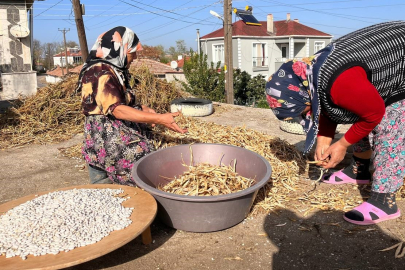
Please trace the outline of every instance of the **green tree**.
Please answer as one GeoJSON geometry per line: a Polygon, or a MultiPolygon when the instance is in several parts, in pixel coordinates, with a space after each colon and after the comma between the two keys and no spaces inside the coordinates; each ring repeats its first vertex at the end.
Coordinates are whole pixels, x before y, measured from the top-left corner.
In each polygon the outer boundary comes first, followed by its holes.
{"type": "MultiPolygon", "coordinates": [[[[75,41],[70,40],[66,41],[66,45],[68,49],[69,48],[79,47],[78,43],[75,41]]],[[[64,47],[64,43],[62,41],[62,47],[64,47]]]]}
{"type": "Polygon", "coordinates": [[[168,52],[168,53],[171,57],[171,59],[176,60],[177,60],[178,53],[177,52],[175,47],[174,46],[170,46],[167,52],[168,52]]]}
{"type": "Polygon", "coordinates": [[[184,40],[177,40],[176,42],[176,46],[177,50],[176,51],[178,54],[179,55],[185,54],[187,52],[186,45],[186,44],[184,40]]]}
{"type": "Polygon", "coordinates": [[[191,49],[190,53],[191,57],[184,63],[183,70],[188,83],[182,82],[182,84],[185,90],[186,91],[198,97],[208,99],[213,101],[224,102],[225,98],[224,88],[224,73],[222,69],[220,71],[220,62],[218,62],[215,67],[213,61],[208,66],[207,56],[201,52],[200,54],[194,53],[191,49]]]}
{"type": "Polygon", "coordinates": [[[34,39],[32,47],[33,53],[33,61],[32,66],[33,70],[35,70],[38,63],[42,62],[43,56],[44,53],[43,48],[40,41],[36,39],[34,39]]]}
{"type": "Polygon", "coordinates": [[[167,57],[166,56],[165,50],[163,45],[159,45],[155,46],[155,47],[158,52],[159,52],[159,56],[160,62],[165,63],[169,63],[170,61],[171,60],[167,57]]]}
{"type": "Polygon", "coordinates": [[[250,80],[251,80],[251,76],[246,71],[242,71],[239,69],[234,69],[233,75],[234,79],[234,85],[233,83],[234,89],[234,98],[236,102],[236,104],[241,105],[245,105],[247,101],[248,96],[247,95],[247,86],[250,80]]]}
{"type": "MultiPolygon", "coordinates": [[[[182,82],[184,89],[195,96],[212,100],[212,101],[225,102],[225,75],[224,70],[220,68],[221,62],[216,63],[216,65],[212,62],[208,64],[206,55],[202,53],[198,54],[190,50],[191,58],[185,62],[183,70],[188,83],[182,82]]],[[[263,75],[258,75],[252,78],[246,71],[242,71],[239,69],[233,69],[234,83],[234,98],[237,105],[251,105],[265,107],[267,103],[265,95],[265,86],[266,82],[263,75]]]]}
{"type": "Polygon", "coordinates": [[[249,98],[252,100],[254,100],[255,104],[251,104],[256,106],[260,100],[266,100],[265,91],[265,87],[266,81],[264,76],[260,74],[251,79],[248,83],[246,89],[246,94],[248,98],[248,102],[249,102],[249,98]]]}

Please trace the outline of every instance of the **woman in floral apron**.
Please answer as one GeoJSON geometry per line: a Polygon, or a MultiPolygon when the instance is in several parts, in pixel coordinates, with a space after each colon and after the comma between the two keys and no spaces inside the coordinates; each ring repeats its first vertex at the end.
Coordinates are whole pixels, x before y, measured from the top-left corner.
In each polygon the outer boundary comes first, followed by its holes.
{"type": "Polygon", "coordinates": [[[90,180],[92,184],[109,183],[114,183],[134,186],[135,184],[131,176],[131,170],[135,161],[155,150],[150,142],[147,124],[153,125],[158,124],[177,132],[184,133],[188,131],[181,128],[176,124],[174,118],[178,113],[157,114],[154,110],[144,105],[137,103],[134,91],[130,88],[128,67],[136,57],[136,52],[142,49],[138,38],[131,29],[120,26],[101,34],[97,39],[90,52],[89,56],[80,73],[78,84],[78,89],[82,95],[82,106],[85,117],[84,132],[84,145],[81,151],[88,165],[90,180]]]}

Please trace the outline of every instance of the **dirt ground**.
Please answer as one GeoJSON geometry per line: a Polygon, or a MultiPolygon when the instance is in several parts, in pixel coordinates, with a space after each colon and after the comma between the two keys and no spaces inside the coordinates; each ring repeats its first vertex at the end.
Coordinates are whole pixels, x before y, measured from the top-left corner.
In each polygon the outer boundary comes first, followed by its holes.
{"type": "MultiPolygon", "coordinates": [[[[313,213],[305,218],[295,209],[282,209],[276,213],[264,214],[246,219],[238,225],[222,231],[210,233],[192,233],[173,229],[155,220],[152,225],[153,244],[143,245],[139,237],[122,247],[100,258],[69,268],[82,270],[97,269],[232,269],[240,270],[257,269],[404,269],[405,258],[395,258],[395,249],[387,251],[378,251],[392,246],[404,240],[405,230],[404,226],[405,218],[385,222],[380,225],[361,227],[347,223],[342,218],[342,212],[334,211],[313,213]]],[[[0,204],[31,194],[63,187],[86,184],[89,180],[83,161],[62,156],[57,148],[77,145],[82,139],[82,135],[76,135],[71,139],[62,143],[49,145],[32,145],[19,148],[0,150],[0,184],[0,204]]],[[[280,137],[302,149],[305,136],[286,133],[280,130],[276,119],[270,110],[218,104],[214,114],[199,119],[233,126],[242,125],[280,137]]],[[[304,190],[313,190],[312,179],[301,180],[304,190]]],[[[327,191],[339,188],[321,184],[318,188],[327,191]]],[[[353,195],[361,191],[354,186],[350,191],[353,195]]],[[[405,203],[399,200],[398,205],[405,211],[405,203]]],[[[338,139],[347,127],[342,126],[338,139]]]]}

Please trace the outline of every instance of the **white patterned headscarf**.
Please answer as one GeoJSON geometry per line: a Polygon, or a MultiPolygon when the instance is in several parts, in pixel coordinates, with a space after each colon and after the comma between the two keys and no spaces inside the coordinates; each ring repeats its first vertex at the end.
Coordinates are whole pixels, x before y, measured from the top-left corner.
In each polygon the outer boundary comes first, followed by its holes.
{"type": "Polygon", "coordinates": [[[99,35],[89,54],[86,64],[90,65],[93,62],[98,62],[102,60],[106,61],[118,68],[122,69],[126,68],[127,61],[126,60],[126,56],[128,52],[133,52],[141,50],[142,48],[138,38],[134,32],[130,29],[126,27],[120,26],[111,29],[108,31],[99,35]]]}
{"type": "Polygon", "coordinates": [[[81,70],[76,91],[78,91],[81,87],[81,79],[85,72],[87,70],[93,65],[101,62],[109,64],[113,67],[117,74],[122,74],[125,80],[121,81],[121,76],[118,76],[122,84],[128,84],[127,54],[142,50],[142,47],[138,37],[130,28],[119,26],[111,29],[99,35],[95,43],[90,51],[87,59],[81,70]]]}

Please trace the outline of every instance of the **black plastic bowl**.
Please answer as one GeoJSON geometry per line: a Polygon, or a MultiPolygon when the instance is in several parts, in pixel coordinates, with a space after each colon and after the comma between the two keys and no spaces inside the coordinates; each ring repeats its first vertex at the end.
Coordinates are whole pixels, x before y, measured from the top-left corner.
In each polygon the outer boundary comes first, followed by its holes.
{"type": "Polygon", "coordinates": [[[191,145],[180,145],[159,150],[144,157],[135,163],[132,171],[132,175],[137,185],[154,196],[158,203],[158,217],[167,225],[177,229],[194,232],[208,232],[222,230],[233,226],[239,223],[247,216],[259,189],[265,185],[271,176],[271,167],[267,160],[260,155],[247,149],[229,145],[219,144],[195,144],[191,145]],[[242,176],[256,180],[255,184],[244,190],[230,194],[214,196],[193,196],[179,195],[161,191],[155,188],[172,181],[168,179],[182,174],[189,169],[183,163],[190,165],[191,154],[190,149],[192,149],[193,165],[204,162],[213,165],[217,165],[221,163],[225,165],[232,165],[236,158],[236,172],[242,176]]]}

